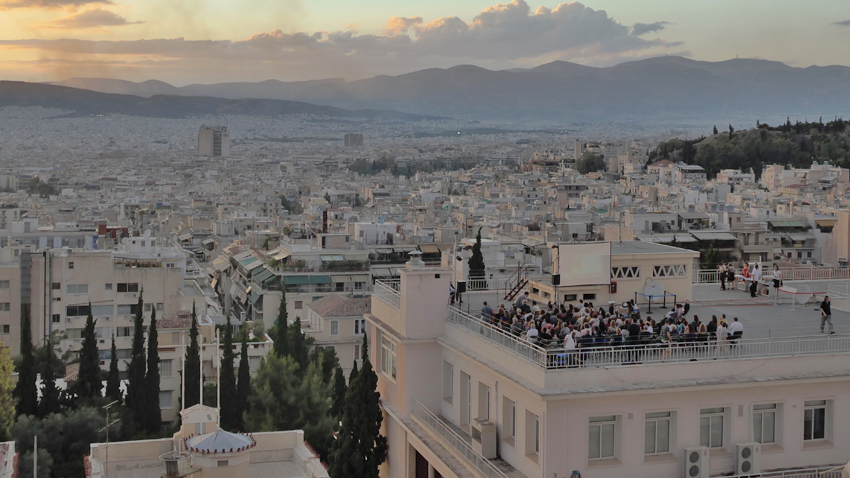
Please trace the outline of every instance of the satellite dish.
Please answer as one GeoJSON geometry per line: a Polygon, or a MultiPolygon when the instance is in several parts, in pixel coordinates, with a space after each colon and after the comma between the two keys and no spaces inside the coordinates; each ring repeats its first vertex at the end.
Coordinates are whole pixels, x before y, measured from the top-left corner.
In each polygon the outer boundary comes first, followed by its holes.
{"type": "Polygon", "coordinates": [[[794,296],[794,300],[801,305],[806,304],[812,296],[810,287],[806,284],[802,284],[797,287],[797,292],[794,296]]]}
{"type": "Polygon", "coordinates": [[[654,302],[658,300],[664,295],[664,290],[663,286],[660,282],[652,281],[645,285],[644,295],[647,296],[650,302],[654,302]]]}

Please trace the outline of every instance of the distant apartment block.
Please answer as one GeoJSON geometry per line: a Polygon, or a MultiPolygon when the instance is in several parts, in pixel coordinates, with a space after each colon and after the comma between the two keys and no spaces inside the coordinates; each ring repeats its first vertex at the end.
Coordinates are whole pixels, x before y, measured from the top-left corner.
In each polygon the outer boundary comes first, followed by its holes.
{"type": "Polygon", "coordinates": [[[344,145],[347,147],[359,147],[363,146],[364,142],[364,138],[362,134],[349,133],[344,136],[344,145]]]}
{"type": "Polygon", "coordinates": [[[230,155],[230,137],[226,126],[210,126],[202,125],[199,130],[198,137],[198,154],[202,156],[212,156],[217,157],[230,155]]]}

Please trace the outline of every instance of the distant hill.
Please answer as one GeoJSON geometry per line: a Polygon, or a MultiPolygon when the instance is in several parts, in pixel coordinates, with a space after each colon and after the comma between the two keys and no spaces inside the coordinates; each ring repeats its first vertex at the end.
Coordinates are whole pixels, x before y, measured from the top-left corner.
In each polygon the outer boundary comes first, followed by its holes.
{"type": "MultiPolygon", "coordinates": [[[[274,116],[298,114],[310,114],[352,118],[420,120],[434,117],[381,110],[365,110],[354,111],[328,106],[316,105],[304,102],[268,99],[229,99],[217,97],[153,95],[147,97],[125,94],[106,93],[63,86],[22,82],[0,81],[0,106],[35,106],[68,110],[78,115],[115,114],[150,117],[181,118],[196,116],[231,114],[235,115],[274,116]]],[[[111,89],[119,89],[120,83],[114,83],[111,79],[94,82],[111,89]]],[[[161,89],[161,82],[145,82],[161,89]]]]}
{"type": "Polygon", "coordinates": [[[841,66],[796,68],[778,62],[744,59],[715,62],[702,62],[679,57],[659,57],[602,68],[597,68],[559,61],[532,68],[495,71],[468,65],[442,69],[428,69],[397,76],[382,76],[356,81],[334,79],[294,82],[272,80],[256,83],[226,83],[177,87],[160,82],[133,83],[119,80],[71,79],[57,84],[108,92],[119,92],[147,96],[158,94],[294,100],[350,109],[389,109],[413,113],[474,119],[543,120],[560,122],[643,121],[742,117],[755,119],[785,116],[802,119],[818,116],[850,115],[850,68],[841,66]]]}

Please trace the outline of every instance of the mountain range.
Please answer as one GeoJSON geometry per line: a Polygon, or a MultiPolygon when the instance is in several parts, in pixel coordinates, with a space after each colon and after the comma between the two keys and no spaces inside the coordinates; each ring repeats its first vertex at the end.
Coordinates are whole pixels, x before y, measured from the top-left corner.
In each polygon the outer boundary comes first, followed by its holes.
{"type": "Polygon", "coordinates": [[[355,81],[332,79],[293,82],[269,81],[188,85],[179,87],[155,80],[141,82],[96,78],[75,78],[55,84],[103,92],[153,97],[157,95],[198,96],[234,99],[270,99],[296,101],[355,110],[375,109],[467,119],[536,120],[563,122],[635,121],[716,117],[725,118],[740,117],[757,118],[847,115],[850,111],[850,68],[841,66],[797,68],[778,62],[748,59],[708,62],[670,56],[623,63],[612,67],[598,68],[558,61],[527,69],[493,70],[465,65],[444,69],[427,69],[396,76],[381,76],[355,81]]]}

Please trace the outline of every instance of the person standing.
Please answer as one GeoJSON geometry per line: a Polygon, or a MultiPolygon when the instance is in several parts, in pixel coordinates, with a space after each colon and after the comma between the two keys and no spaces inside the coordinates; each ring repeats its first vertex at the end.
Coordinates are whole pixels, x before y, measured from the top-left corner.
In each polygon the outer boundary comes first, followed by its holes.
{"type": "Polygon", "coordinates": [[[725,292],[726,288],[726,269],[725,264],[721,263],[718,267],[718,274],[720,281],[720,290],[725,292]]]}
{"type": "Polygon", "coordinates": [[[733,285],[727,289],[729,290],[733,290],[737,288],[737,278],[735,273],[735,269],[732,263],[730,261],[727,265],[727,282],[733,285]]]}
{"type": "Polygon", "coordinates": [[[757,293],[761,277],[761,272],[758,264],[757,263],[753,265],[753,269],[751,275],[752,281],[750,287],[750,293],[752,298],[755,298],[757,293]]]}
{"type": "Polygon", "coordinates": [[[828,323],[829,325],[829,334],[835,334],[833,324],[831,320],[831,312],[830,301],[829,296],[825,296],[823,301],[820,306],[821,318],[820,330],[823,334],[825,324],[828,323]]]}
{"type": "Polygon", "coordinates": [[[773,284],[775,289],[778,289],[781,285],[781,272],[777,264],[773,264],[773,284]]]}
{"type": "Polygon", "coordinates": [[[492,317],[493,313],[492,308],[488,305],[487,301],[483,302],[483,307],[481,311],[481,316],[482,320],[486,321],[490,321],[492,317]]]}

